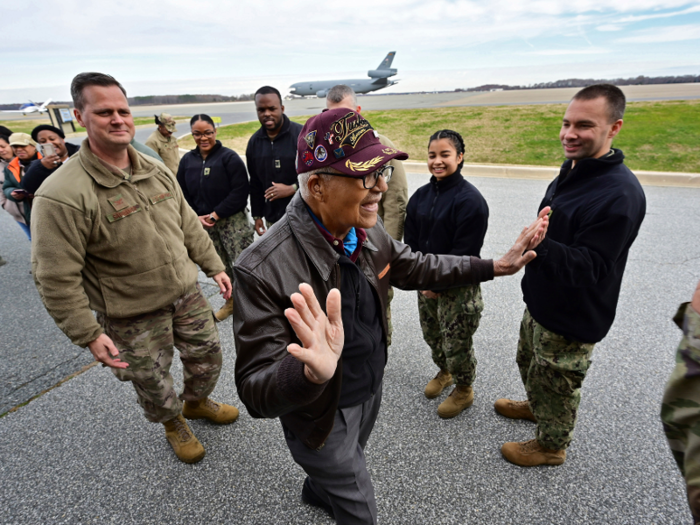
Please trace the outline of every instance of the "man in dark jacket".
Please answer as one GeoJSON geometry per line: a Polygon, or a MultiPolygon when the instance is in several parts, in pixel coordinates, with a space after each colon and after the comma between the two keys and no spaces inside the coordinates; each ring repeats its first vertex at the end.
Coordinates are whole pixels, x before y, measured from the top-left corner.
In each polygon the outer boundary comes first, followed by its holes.
{"type": "Polygon", "coordinates": [[[33,129],[31,135],[33,140],[38,143],[45,153],[52,153],[49,155],[45,154],[42,158],[32,162],[21,182],[21,186],[30,194],[34,195],[42,183],[66,161],[71,156],[79,150],[80,146],[65,142],[65,133],[60,129],[50,125],[39,125],[33,129]]]}
{"type": "Polygon", "coordinates": [[[357,113],[341,107],[309,119],[298,140],[299,195],[295,195],[284,218],[273,225],[263,239],[243,252],[234,269],[234,333],[237,351],[236,380],[239,395],[252,417],[280,418],[292,457],[308,474],[302,490],[302,501],[324,508],[340,523],[376,523],[377,513],[373,487],[366,468],[363,450],[378,414],[386,360],[386,304],[390,285],[405,289],[442,289],[490,280],[495,276],[513,274],[536,256],[531,250],[545,234],[547,209],[519,238],[515,246],[497,262],[470,257],[422,255],[390,237],[377,218],[378,205],[392,172],[391,159],[407,159],[406,153],[381,145],[370,124],[357,113]]]}
{"type": "Polygon", "coordinates": [[[246,158],[250,181],[250,194],[252,215],[255,221],[255,231],[262,236],[270,225],[280,220],[298,187],[295,161],[297,140],[302,126],[289,120],[284,113],[280,92],[272,86],[262,86],[255,94],[256,111],[262,127],[250,137],[246,151],[246,158]]]}
{"type": "Polygon", "coordinates": [[[626,99],[620,89],[607,83],[584,88],[574,96],[564,116],[560,136],[567,161],[563,164],[559,175],[549,186],[540,207],[551,206],[549,231],[546,239],[535,249],[539,257],[526,270],[522,285],[526,308],[520,329],[517,362],[528,397],[528,401],[496,400],[496,411],[507,417],[532,420],[537,423],[536,439],[524,442],[504,444],[501,450],[506,459],[521,466],[558,465],[565,461],[567,448],[571,442],[580,400],[580,389],[590,364],[594,345],[605,337],[614,320],[621,284],[629,250],[639,231],[646,209],[645,195],[636,177],[623,163],[624,156],[621,150],[611,148],[612,141],[622,127],[626,99]]]}

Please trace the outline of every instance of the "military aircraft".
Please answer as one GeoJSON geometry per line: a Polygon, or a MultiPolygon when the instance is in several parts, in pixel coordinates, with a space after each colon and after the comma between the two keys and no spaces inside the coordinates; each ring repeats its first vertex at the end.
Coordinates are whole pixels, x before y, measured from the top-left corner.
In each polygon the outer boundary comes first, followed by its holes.
{"type": "Polygon", "coordinates": [[[296,83],[290,86],[290,94],[293,96],[316,96],[320,98],[325,98],[329,90],[336,85],[343,84],[350,86],[357,93],[367,93],[388,87],[398,83],[398,80],[390,80],[388,78],[397,74],[397,69],[390,68],[396,52],[394,51],[388,53],[377,69],[368,71],[369,79],[353,79],[301,82],[296,83]]]}
{"type": "Polygon", "coordinates": [[[26,116],[27,114],[36,113],[42,114],[48,112],[47,105],[51,103],[51,99],[49,99],[39,106],[31,101],[28,103],[21,105],[19,110],[3,110],[2,113],[21,113],[26,116]]]}

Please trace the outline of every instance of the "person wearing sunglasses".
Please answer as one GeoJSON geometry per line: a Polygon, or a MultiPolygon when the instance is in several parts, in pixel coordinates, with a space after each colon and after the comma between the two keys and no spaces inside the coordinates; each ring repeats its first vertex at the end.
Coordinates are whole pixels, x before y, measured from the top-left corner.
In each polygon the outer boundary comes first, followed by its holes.
{"type": "Polygon", "coordinates": [[[236,377],[237,392],[253,418],[280,418],[287,445],[294,459],[307,473],[301,492],[303,502],[324,509],[340,523],[377,523],[377,508],[373,487],[365,462],[364,449],[379,412],[387,353],[386,303],[389,286],[415,290],[456,288],[515,273],[536,256],[531,250],[543,239],[548,219],[545,212],[523,232],[505,256],[497,261],[450,255],[424,255],[393,239],[377,219],[380,200],[393,173],[392,159],[406,160],[407,153],[382,145],[370,123],[355,111],[339,107],[308,119],[297,141],[297,168],[299,188],[280,221],[274,224],[261,240],[244,251],[234,267],[234,336],[237,350],[236,377]]]}
{"type": "MultiPolygon", "coordinates": [[[[202,114],[193,116],[190,122],[192,134],[197,147],[184,155],[178,167],[177,178],[187,201],[197,214],[201,224],[212,240],[217,252],[226,266],[226,272],[229,278],[233,278],[232,268],[235,260],[242,251],[253,242],[253,229],[246,212],[249,189],[249,182],[246,168],[242,160],[236,152],[222,145],[216,137],[217,132],[213,120],[207,115],[202,114]]],[[[233,313],[233,298],[229,298],[215,316],[218,321],[223,321],[233,313]]]]}

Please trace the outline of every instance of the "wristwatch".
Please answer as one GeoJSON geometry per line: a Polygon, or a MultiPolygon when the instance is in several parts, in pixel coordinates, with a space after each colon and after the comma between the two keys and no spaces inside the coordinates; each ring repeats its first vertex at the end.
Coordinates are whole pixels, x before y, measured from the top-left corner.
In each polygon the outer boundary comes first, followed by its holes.
{"type": "Polygon", "coordinates": [[[208,216],[208,218],[209,220],[215,223],[216,223],[218,219],[214,217],[213,213],[208,216]]]}

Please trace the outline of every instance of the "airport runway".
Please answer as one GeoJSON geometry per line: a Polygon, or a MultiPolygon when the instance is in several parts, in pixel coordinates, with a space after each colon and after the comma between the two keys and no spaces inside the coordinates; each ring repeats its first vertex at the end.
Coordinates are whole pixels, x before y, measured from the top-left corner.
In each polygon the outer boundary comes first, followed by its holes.
{"type": "MultiPolygon", "coordinates": [[[[475,405],[454,420],[443,421],[434,413],[440,400],[427,401],[421,391],[436,371],[419,329],[415,292],[398,291],[392,306],[395,332],[386,374],[382,411],[367,448],[368,465],[375,485],[381,523],[390,524],[644,524],[673,525],[690,522],[683,484],[665,441],[658,416],[663,388],[672,367],[680,332],[670,320],[678,304],[689,299],[700,275],[700,246],[687,240],[700,238],[699,189],[645,187],[649,211],[629,258],[616,321],[608,337],[597,346],[586,383],[575,438],[564,466],[523,469],[503,461],[498,448],[504,441],[531,439],[534,430],[530,422],[506,420],[493,412],[493,400],[504,395],[520,398],[524,395],[514,360],[519,322],[523,308],[518,277],[501,278],[483,285],[486,308],[474,342],[479,361],[475,405]]],[[[325,515],[299,502],[304,473],[290,460],[278,421],[252,419],[239,402],[234,383],[234,350],[230,320],[220,325],[225,357],[222,375],[213,397],[242,408],[240,421],[222,428],[195,421],[192,427],[207,449],[205,460],[191,467],[178,462],[164,440],[162,427],[144,421],[131,386],[116,380],[108,370],[97,366],[0,419],[0,523],[267,523],[282,524],[333,523],[325,515]]],[[[3,376],[0,414],[90,361],[87,351],[72,347],[45,312],[29,275],[30,244],[7,214],[0,214],[0,252],[10,263],[0,268],[0,282],[4,299],[0,305],[0,370],[3,376]]],[[[489,202],[491,216],[483,257],[497,257],[509,247],[520,227],[530,221],[547,184],[544,180],[471,179],[489,202]]],[[[200,278],[215,307],[223,303],[204,276],[200,278]]],[[[409,174],[410,192],[427,181],[427,175],[409,174]]],[[[181,368],[176,358],[173,372],[179,383],[181,368]]]]}
{"type": "MultiPolygon", "coordinates": [[[[378,93],[359,96],[357,100],[364,110],[378,110],[435,108],[451,106],[514,105],[556,103],[567,103],[579,88],[558,88],[554,89],[519,90],[490,92],[461,92],[413,94],[391,94],[385,95],[378,93]]],[[[153,116],[164,111],[176,116],[190,116],[200,113],[221,117],[223,125],[249,121],[257,119],[253,101],[243,102],[147,106],[134,106],[131,111],[135,117],[153,116]]],[[[700,99],[700,82],[691,84],[675,84],[632,86],[621,86],[629,101],[675,100],[700,99]]],[[[290,116],[310,115],[316,114],[325,108],[325,99],[310,98],[284,101],[285,111],[290,116]]],[[[137,130],[136,140],[144,142],[156,127],[155,125],[137,130]]],[[[176,136],[181,136],[189,132],[186,126],[180,125],[176,136]]],[[[0,120],[14,120],[18,117],[0,113],[0,120]]],[[[82,140],[82,136],[77,136],[69,141],[78,143],[82,140]]],[[[25,119],[36,119],[40,117],[29,116],[25,119]]]]}

